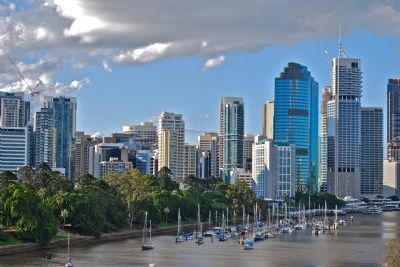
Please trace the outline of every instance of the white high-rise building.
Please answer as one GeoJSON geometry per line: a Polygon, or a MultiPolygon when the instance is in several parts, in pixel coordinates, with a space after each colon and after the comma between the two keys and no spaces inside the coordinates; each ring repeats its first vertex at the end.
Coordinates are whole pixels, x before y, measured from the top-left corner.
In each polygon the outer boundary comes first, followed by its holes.
{"type": "Polygon", "coordinates": [[[168,167],[172,174],[172,177],[179,182],[183,181],[185,177],[184,162],[184,151],[185,129],[185,124],[181,114],[177,114],[168,112],[163,112],[160,116],[159,120],[158,135],[158,170],[160,170],[164,167],[168,167]]]}
{"type": "Polygon", "coordinates": [[[349,196],[356,198],[360,197],[361,153],[361,104],[362,82],[361,62],[359,59],[349,58],[346,56],[341,46],[340,49],[339,57],[333,59],[332,80],[332,100],[328,101],[327,105],[328,113],[328,192],[342,198],[349,196]]]}
{"type": "Polygon", "coordinates": [[[273,100],[269,100],[264,104],[263,113],[263,135],[268,139],[273,139],[274,133],[274,102],[273,100]]]}
{"type": "Polygon", "coordinates": [[[274,169],[274,178],[273,182],[274,188],[274,199],[285,200],[286,198],[295,197],[296,184],[295,173],[296,175],[295,166],[295,157],[296,153],[294,145],[280,144],[274,146],[274,160],[275,164],[274,169]]]}
{"type": "Polygon", "coordinates": [[[9,93],[5,92],[0,92],[0,127],[25,127],[30,119],[30,102],[24,100],[25,96],[24,92],[9,93]]]}
{"type": "Polygon", "coordinates": [[[273,198],[273,182],[274,178],[273,163],[274,165],[273,158],[274,153],[273,150],[273,141],[271,140],[264,139],[260,136],[256,136],[255,141],[253,145],[252,157],[252,176],[255,183],[255,192],[257,197],[262,198],[273,198]]]}

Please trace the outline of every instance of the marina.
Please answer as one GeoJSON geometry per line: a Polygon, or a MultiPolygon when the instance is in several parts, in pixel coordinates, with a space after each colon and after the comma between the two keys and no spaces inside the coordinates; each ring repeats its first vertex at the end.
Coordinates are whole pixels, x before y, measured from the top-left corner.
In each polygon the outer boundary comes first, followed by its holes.
{"type": "MultiPolygon", "coordinates": [[[[328,230],[318,235],[313,235],[309,226],[306,230],[295,230],[291,233],[276,233],[273,238],[267,238],[263,241],[255,242],[249,242],[244,247],[239,242],[239,238],[232,237],[221,243],[217,238],[205,237],[203,245],[199,246],[194,239],[177,243],[174,236],[154,236],[152,240],[155,249],[151,251],[141,251],[142,240],[138,238],[96,245],[72,247],[70,253],[75,266],[149,266],[150,262],[159,266],[216,266],[216,262],[220,266],[313,266],[381,266],[383,257],[385,244],[392,238],[400,238],[400,212],[395,211],[372,215],[360,214],[341,216],[337,224],[344,224],[337,230],[328,230]],[[350,223],[350,216],[354,216],[353,224],[350,223]]],[[[21,255],[8,256],[0,258],[0,266],[63,266],[67,257],[65,249],[57,249],[45,252],[55,256],[49,261],[44,256],[44,252],[29,253],[21,255]]]]}

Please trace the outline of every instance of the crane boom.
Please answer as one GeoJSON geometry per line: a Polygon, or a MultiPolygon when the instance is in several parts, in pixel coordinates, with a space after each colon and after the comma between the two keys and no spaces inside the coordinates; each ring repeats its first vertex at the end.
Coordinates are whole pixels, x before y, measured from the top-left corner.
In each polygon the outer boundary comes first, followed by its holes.
{"type": "Polygon", "coordinates": [[[10,57],[8,57],[8,59],[11,63],[16,71],[20,79],[29,89],[31,96],[34,96],[39,94],[38,87],[43,84],[41,80],[39,78],[39,81],[35,87],[33,89],[26,80],[25,78],[19,69],[17,65],[14,60],[10,57]]]}

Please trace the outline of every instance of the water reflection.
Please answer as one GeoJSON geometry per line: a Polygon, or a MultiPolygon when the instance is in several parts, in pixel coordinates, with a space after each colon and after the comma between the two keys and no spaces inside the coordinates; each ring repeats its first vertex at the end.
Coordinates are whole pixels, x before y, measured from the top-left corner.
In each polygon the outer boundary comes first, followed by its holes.
{"type": "MultiPolygon", "coordinates": [[[[75,266],[147,266],[151,262],[156,262],[158,266],[191,266],[195,267],[210,266],[232,267],[241,266],[261,267],[270,266],[381,266],[384,247],[389,238],[399,237],[400,231],[400,212],[393,212],[373,216],[355,215],[355,224],[342,228],[339,232],[317,236],[313,236],[308,232],[295,232],[291,235],[280,235],[275,238],[257,243],[254,251],[244,251],[237,241],[232,239],[228,242],[220,242],[207,239],[204,245],[199,246],[192,241],[176,244],[173,236],[160,236],[153,239],[156,249],[152,251],[141,252],[141,239],[133,239],[90,246],[73,247],[71,253],[75,266]]],[[[11,256],[0,258],[0,266],[63,266],[66,258],[66,249],[57,249],[50,251],[11,256]],[[46,252],[54,254],[54,258],[48,261],[45,257],[46,252]]]]}

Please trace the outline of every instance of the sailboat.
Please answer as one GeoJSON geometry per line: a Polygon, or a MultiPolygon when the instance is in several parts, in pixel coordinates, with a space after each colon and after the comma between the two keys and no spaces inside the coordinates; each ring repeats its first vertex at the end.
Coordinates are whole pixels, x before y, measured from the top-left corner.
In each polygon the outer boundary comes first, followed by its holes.
{"type": "Polygon", "coordinates": [[[198,202],[198,215],[197,213],[198,221],[198,229],[196,237],[196,239],[195,244],[196,242],[199,246],[200,245],[204,243],[204,239],[202,235],[202,230],[203,232],[202,226],[200,212],[200,206],[198,202]]]}
{"type": "Polygon", "coordinates": [[[226,221],[225,223],[224,212],[222,215],[222,232],[219,236],[219,241],[225,241],[229,240],[230,236],[225,230],[225,225],[226,221]]]}
{"type": "Polygon", "coordinates": [[[183,235],[182,236],[181,227],[181,220],[180,207],[178,210],[178,226],[176,238],[176,243],[183,242],[184,242],[185,239],[183,235]]]}
{"type": "Polygon", "coordinates": [[[71,259],[70,254],[70,236],[68,233],[68,256],[67,261],[65,265],[65,267],[74,267],[74,266],[71,259]]]}
{"type": "Polygon", "coordinates": [[[151,219],[149,223],[149,228],[147,228],[147,214],[148,216],[147,210],[145,214],[145,219],[144,224],[142,242],[142,250],[150,250],[154,249],[154,245],[153,244],[151,241],[151,219]]]}

